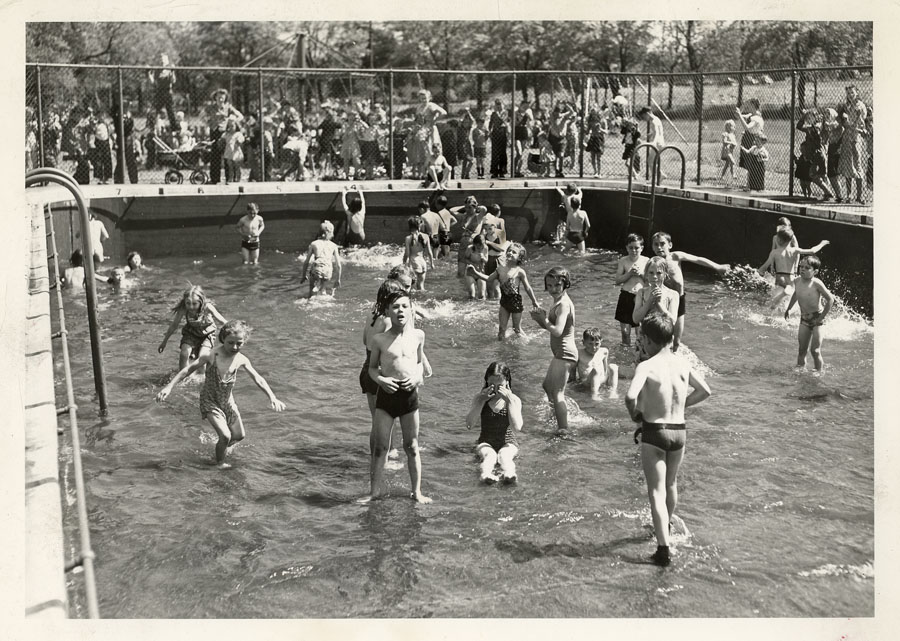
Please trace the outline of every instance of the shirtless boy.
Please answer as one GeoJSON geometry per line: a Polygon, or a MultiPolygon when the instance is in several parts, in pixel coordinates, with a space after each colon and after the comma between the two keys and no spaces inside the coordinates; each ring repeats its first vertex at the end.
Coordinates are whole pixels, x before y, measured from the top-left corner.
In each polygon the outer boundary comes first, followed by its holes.
{"type": "Polygon", "coordinates": [[[677,504],[677,473],[683,457],[686,437],[684,409],[705,400],[712,393],[703,378],[693,370],[689,362],[670,349],[674,335],[674,325],[670,317],[660,313],[652,313],[641,322],[641,329],[648,351],[655,354],[637,365],[634,376],[625,398],[626,406],[633,420],[642,424],[635,433],[635,440],[641,434],[641,456],[657,543],[657,549],[651,558],[655,564],[665,566],[670,564],[669,539],[669,524],[677,504]],[[688,387],[694,388],[688,394],[688,387]]]}
{"type": "Polygon", "coordinates": [[[421,493],[421,466],[418,443],[419,417],[417,388],[423,381],[424,332],[413,327],[413,310],[409,296],[404,292],[393,292],[386,299],[385,307],[391,322],[390,329],[372,338],[369,375],[378,385],[372,426],[370,472],[371,487],[370,500],[385,495],[384,469],[390,445],[390,435],[394,419],[399,417],[412,489],[411,497],[420,503],[430,503],[431,499],[421,493]]]}
{"type": "Polygon", "coordinates": [[[764,275],[770,265],[774,265],[775,273],[775,283],[776,287],[770,301],[771,307],[775,307],[785,298],[791,296],[793,289],[793,282],[797,274],[798,265],[801,256],[815,254],[830,243],[825,239],[811,249],[801,249],[794,242],[794,233],[790,227],[779,227],[775,237],[776,247],[772,249],[766,261],[758,270],[760,275],[764,275]]]}
{"type": "Polygon", "coordinates": [[[259,214],[259,208],[257,204],[252,202],[247,205],[247,212],[238,222],[236,226],[238,231],[242,237],[241,250],[244,264],[258,264],[259,252],[259,244],[260,236],[265,227],[263,219],[259,214]]]}
{"type": "Polygon", "coordinates": [[[668,266],[668,273],[664,285],[678,292],[679,302],[674,332],[673,351],[677,351],[679,347],[684,328],[685,302],[685,294],[684,279],[681,267],[681,262],[691,262],[714,270],[721,274],[730,270],[730,265],[716,263],[706,258],[679,251],[672,251],[672,239],[668,233],[660,231],[653,235],[651,241],[653,251],[656,255],[666,259],[668,266]]]}
{"type": "Polygon", "coordinates": [[[574,379],[588,386],[594,396],[598,395],[600,386],[609,383],[610,398],[616,397],[618,381],[618,366],[609,362],[609,353],[608,349],[601,347],[602,337],[598,328],[589,328],[584,331],[582,347],[578,351],[578,360],[574,369],[574,379]]]}
{"type": "Polygon", "coordinates": [[[816,371],[820,371],[824,364],[821,353],[821,343],[820,328],[834,303],[834,297],[824,284],[816,276],[822,262],[815,256],[808,256],[800,264],[800,277],[794,280],[794,290],[784,315],[786,321],[795,302],[799,304],[801,315],[798,337],[799,346],[797,368],[805,368],[807,351],[812,354],[816,371]]]}

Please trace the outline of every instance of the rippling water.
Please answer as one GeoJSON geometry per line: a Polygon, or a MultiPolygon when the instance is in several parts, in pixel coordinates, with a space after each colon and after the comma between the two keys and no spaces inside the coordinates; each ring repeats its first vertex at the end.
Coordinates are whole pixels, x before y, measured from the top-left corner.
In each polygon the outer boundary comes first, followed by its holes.
{"type": "MultiPolygon", "coordinates": [[[[302,300],[297,257],[264,252],[261,266],[242,266],[237,256],[165,260],[140,273],[128,293],[100,293],[110,417],[97,419],[83,304],[72,295],[67,304],[101,614],[106,618],[485,617],[871,617],[874,613],[873,327],[849,312],[838,312],[823,329],[826,372],[820,377],[794,370],[797,324],[768,316],[759,291],[734,291],[702,272],[689,272],[685,351],[707,378],[714,396],[688,412],[689,435],[677,510],[687,529],[675,538],[673,566],[663,570],[647,562],[655,543],[633,427],[621,399],[592,399],[585,391],[569,389],[571,439],[553,438],[552,412],[540,387],[549,358],[548,336],[526,317],[523,337],[496,341],[496,302],[465,301],[454,258],[427,276],[428,291],[417,298],[431,318],[420,323],[435,375],[420,392],[423,489],[435,502],[422,507],[409,500],[405,465],[386,472],[392,497],[366,506],[354,501],[368,492],[368,409],[356,379],[364,354],[360,339],[378,283],[402,249],[381,246],[348,255],[344,282],[335,299],[302,300]],[[209,465],[216,436],[198,412],[198,381],[183,383],[162,406],[153,399],[177,365],[177,333],[162,356],[156,350],[169,320],[168,310],[188,283],[202,284],[225,317],[245,319],[256,328],[243,351],[289,408],[275,414],[247,375],[240,374],[235,392],[249,436],[229,458],[235,468],[223,472],[209,465]],[[473,449],[477,432],[465,430],[464,416],[490,361],[506,360],[525,408],[516,486],[480,486],[473,449]]],[[[623,396],[633,368],[613,317],[618,290],[613,284],[616,256],[602,251],[575,258],[532,246],[526,269],[534,285],[554,263],[571,269],[578,336],[587,325],[600,327],[613,362],[621,363],[623,396]]],[[[74,494],[69,449],[63,449],[68,502],[74,494]]],[[[70,508],[66,528],[75,533],[74,511],[70,508]]],[[[73,590],[76,614],[84,606],[73,590]]]]}

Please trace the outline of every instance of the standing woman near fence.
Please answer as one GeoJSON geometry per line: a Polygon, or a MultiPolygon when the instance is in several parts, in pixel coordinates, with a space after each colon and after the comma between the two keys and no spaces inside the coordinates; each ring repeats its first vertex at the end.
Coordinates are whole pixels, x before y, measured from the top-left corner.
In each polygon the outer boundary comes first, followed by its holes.
{"type": "MultiPolygon", "coordinates": [[[[739,122],[745,129],[741,139],[740,147],[748,149],[756,145],[757,137],[763,134],[764,122],[761,114],[759,100],[751,97],[746,104],[752,110],[746,114],[742,113],[740,107],[735,107],[735,114],[739,122]]],[[[765,164],[759,157],[746,152],[742,149],[740,153],[739,166],[748,171],[747,184],[747,190],[763,190],[765,183],[765,164]]]]}
{"type": "Polygon", "coordinates": [[[441,118],[448,114],[442,107],[431,101],[431,94],[427,89],[422,89],[417,93],[421,103],[416,107],[416,115],[422,114],[426,125],[430,130],[431,137],[426,149],[430,149],[435,144],[441,146],[441,138],[436,123],[441,118]]]}
{"type": "Polygon", "coordinates": [[[229,95],[227,90],[221,88],[214,91],[212,95],[213,103],[207,107],[207,112],[211,145],[209,153],[210,173],[210,184],[217,184],[221,181],[222,167],[222,160],[225,149],[226,140],[224,136],[228,120],[231,116],[237,124],[243,120],[243,115],[229,103],[229,95]]]}
{"type": "Polygon", "coordinates": [[[856,86],[851,85],[846,87],[846,101],[843,107],[843,111],[847,118],[844,129],[844,148],[847,152],[842,155],[841,160],[843,169],[841,172],[848,182],[846,197],[848,201],[851,197],[851,181],[856,187],[856,203],[865,203],[863,195],[863,180],[868,162],[866,136],[868,131],[866,126],[867,112],[867,107],[859,98],[859,93],[856,86]]]}

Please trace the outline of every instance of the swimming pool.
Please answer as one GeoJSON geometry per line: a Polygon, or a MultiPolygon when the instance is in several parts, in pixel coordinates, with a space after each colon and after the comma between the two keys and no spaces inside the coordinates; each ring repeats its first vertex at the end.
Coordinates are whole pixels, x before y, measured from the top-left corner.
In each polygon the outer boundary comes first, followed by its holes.
{"type": "MultiPolygon", "coordinates": [[[[121,294],[100,292],[110,416],[96,418],[85,315],[67,310],[74,367],[101,612],[107,618],[498,617],[867,617],[874,615],[874,329],[854,314],[840,313],[826,326],[824,352],[829,369],[820,377],[794,372],[797,325],[767,316],[756,293],[730,291],[706,273],[687,270],[688,312],[684,343],[714,392],[709,401],[688,410],[688,447],[680,480],[680,514],[690,533],[677,536],[673,566],[664,571],[646,563],[655,546],[638,452],[622,399],[591,399],[586,392],[569,389],[571,440],[553,438],[552,413],[540,388],[549,357],[548,336],[527,319],[523,337],[496,341],[496,303],[464,300],[454,261],[439,265],[416,300],[431,316],[420,324],[435,373],[420,392],[423,489],[435,502],[421,507],[406,498],[409,480],[405,467],[386,473],[392,497],[365,506],[354,501],[368,492],[368,410],[356,378],[364,356],[360,338],[377,286],[402,249],[390,244],[353,252],[346,259],[344,285],[333,300],[302,301],[296,250],[274,251],[280,242],[304,245],[312,236],[303,228],[294,240],[275,224],[265,233],[261,265],[242,266],[231,225],[224,222],[204,238],[189,227],[181,234],[132,235],[152,269],[140,272],[133,288],[121,294]],[[256,328],[244,352],[289,408],[276,415],[247,376],[240,375],[235,394],[249,432],[224,473],[208,465],[215,438],[197,411],[198,383],[183,384],[160,406],[153,396],[175,371],[176,349],[156,354],[170,308],[188,283],[202,284],[226,317],[246,319],[256,328]],[[506,360],[525,408],[516,486],[480,486],[473,450],[477,432],[465,430],[464,417],[488,362],[506,360]],[[194,243],[188,256],[172,248],[194,243]]],[[[613,313],[618,292],[612,281],[617,253],[593,249],[583,258],[528,244],[527,272],[534,284],[556,263],[572,271],[577,333],[596,325],[627,378],[631,353],[619,345],[613,313]]],[[[312,206],[308,223],[313,226],[321,212],[312,206]]],[[[73,614],[84,607],[73,590],[73,614]]],[[[67,304],[77,309],[82,299],[71,295],[67,304]]]]}

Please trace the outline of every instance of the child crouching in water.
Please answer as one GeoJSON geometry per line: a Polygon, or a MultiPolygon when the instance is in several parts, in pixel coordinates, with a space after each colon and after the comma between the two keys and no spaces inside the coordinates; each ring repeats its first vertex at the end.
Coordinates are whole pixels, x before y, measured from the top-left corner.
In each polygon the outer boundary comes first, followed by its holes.
{"type": "Polygon", "coordinates": [[[593,396],[598,395],[600,386],[608,384],[611,398],[615,398],[617,394],[618,376],[618,365],[609,363],[609,350],[601,347],[602,337],[598,328],[588,328],[583,333],[583,344],[578,353],[578,361],[572,371],[571,377],[577,382],[587,385],[593,396]]]}
{"type": "Polygon", "coordinates": [[[517,479],[515,464],[513,460],[519,450],[515,432],[521,431],[523,424],[521,399],[511,391],[511,373],[509,367],[501,362],[492,362],[485,371],[483,389],[474,397],[471,408],[466,418],[467,430],[480,423],[481,430],[476,446],[476,452],[481,458],[481,481],[490,484],[499,480],[493,470],[499,461],[501,471],[501,477],[504,483],[514,483],[517,479]]]}
{"type": "Polygon", "coordinates": [[[206,367],[205,379],[200,392],[200,409],[202,418],[206,418],[218,435],[215,451],[215,463],[221,469],[231,468],[224,461],[229,447],[243,439],[246,434],[239,411],[232,394],[238,371],[242,368],[246,370],[258,387],[268,395],[271,408],[278,412],[285,410],[285,404],[277,399],[267,382],[252,366],[247,357],[240,352],[253,328],[242,321],[233,320],[226,323],[219,332],[219,346],[212,352],[202,356],[196,361],[178,372],[174,377],[156,396],[157,403],[164,401],[177,383],[190,375],[201,367],[206,367]]]}

